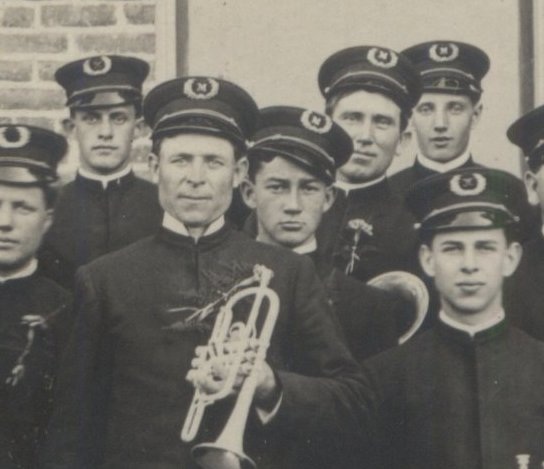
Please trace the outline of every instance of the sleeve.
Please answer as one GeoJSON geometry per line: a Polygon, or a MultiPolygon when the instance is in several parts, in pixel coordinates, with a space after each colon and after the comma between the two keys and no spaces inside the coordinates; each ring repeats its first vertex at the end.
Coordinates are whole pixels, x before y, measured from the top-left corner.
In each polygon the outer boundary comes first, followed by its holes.
{"type": "Polygon", "coordinates": [[[101,436],[105,434],[106,415],[111,369],[111,364],[108,359],[111,355],[108,351],[111,346],[108,339],[102,304],[89,271],[84,267],[78,271],[74,306],[75,314],[75,322],[62,358],[57,380],[52,418],[49,423],[44,452],[43,467],[50,468],[76,468],[81,469],[98,467],[103,450],[103,442],[101,436]]]}
{"type": "Polygon", "coordinates": [[[368,440],[368,434],[373,416],[373,396],[372,391],[340,336],[337,324],[324,293],[324,288],[318,278],[310,261],[301,257],[298,270],[293,285],[293,308],[291,316],[293,330],[291,339],[293,346],[292,353],[293,365],[289,371],[277,371],[283,391],[282,403],[275,418],[269,425],[280,429],[294,439],[301,438],[307,441],[313,440],[318,446],[323,444],[330,450],[328,454],[334,454],[333,447],[344,448],[348,445],[352,448],[363,447],[363,443],[368,440]]]}

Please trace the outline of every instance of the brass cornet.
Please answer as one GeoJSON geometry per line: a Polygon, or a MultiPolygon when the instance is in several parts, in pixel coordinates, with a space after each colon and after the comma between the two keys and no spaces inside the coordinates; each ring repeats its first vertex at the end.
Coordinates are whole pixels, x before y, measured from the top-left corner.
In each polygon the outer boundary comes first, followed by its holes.
{"type": "Polygon", "coordinates": [[[181,439],[185,442],[190,442],[195,438],[201,423],[205,408],[215,402],[228,396],[233,388],[248,345],[256,346],[256,358],[253,366],[240,388],[233,410],[219,438],[214,442],[199,444],[192,448],[192,456],[203,469],[235,469],[256,468],[255,463],[243,452],[243,439],[246,424],[257,384],[257,371],[264,362],[279,310],[279,297],[268,285],[273,275],[271,270],[261,265],[255,265],[254,276],[259,285],[242,289],[232,295],[218,313],[208,344],[196,348],[195,353],[200,367],[189,372],[193,375],[210,376],[213,364],[218,358],[228,362],[228,374],[221,389],[214,393],[204,393],[197,386],[181,432],[181,439]],[[243,299],[252,296],[254,297],[246,323],[241,321],[233,322],[233,307],[243,299]],[[268,308],[261,312],[264,300],[268,300],[268,308]]]}

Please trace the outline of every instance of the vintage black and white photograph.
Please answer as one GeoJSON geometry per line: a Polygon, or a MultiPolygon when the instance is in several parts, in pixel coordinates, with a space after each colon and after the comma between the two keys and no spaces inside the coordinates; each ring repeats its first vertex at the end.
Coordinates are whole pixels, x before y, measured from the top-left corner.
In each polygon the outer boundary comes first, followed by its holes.
{"type": "Polygon", "coordinates": [[[0,0],[0,469],[542,469],[544,459],[544,0],[0,0]]]}

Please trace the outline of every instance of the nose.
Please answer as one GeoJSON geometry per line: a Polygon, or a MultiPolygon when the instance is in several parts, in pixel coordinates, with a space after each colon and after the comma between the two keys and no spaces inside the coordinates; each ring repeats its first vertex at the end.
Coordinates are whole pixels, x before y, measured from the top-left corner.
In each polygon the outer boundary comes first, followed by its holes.
{"type": "Polygon", "coordinates": [[[477,261],[474,249],[466,249],[463,254],[462,263],[462,271],[465,273],[473,273],[478,270],[477,261]]]}
{"type": "Polygon", "coordinates": [[[13,209],[5,204],[1,204],[0,207],[0,230],[5,231],[10,231],[13,227],[13,209]]]}
{"type": "Polygon", "coordinates": [[[371,122],[366,119],[358,124],[355,130],[354,135],[354,139],[356,144],[364,146],[372,144],[373,140],[373,131],[371,122]]]}
{"type": "Polygon", "coordinates": [[[99,137],[104,139],[108,139],[112,137],[113,129],[112,123],[111,123],[109,119],[105,118],[100,121],[99,133],[99,137]]]}
{"type": "Polygon", "coordinates": [[[187,181],[191,184],[195,186],[203,184],[205,179],[205,170],[204,163],[200,159],[196,158],[191,162],[187,176],[187,181]]]}
{"type": "Polygon", "coordinates": [[[284,208],[284,212],[288,214],[293,215],[297,214],[301,212],[301,205],[300,196],[297,190],[290,190],[286,197],[284,208]]]}
{"type": "Polygon", "coordinates": [[[434,125],[435,130],[438,131],[445,131],[448,127],[449,121],[447,113],[445,109],[438,109],[435,114],[434,125]]]}

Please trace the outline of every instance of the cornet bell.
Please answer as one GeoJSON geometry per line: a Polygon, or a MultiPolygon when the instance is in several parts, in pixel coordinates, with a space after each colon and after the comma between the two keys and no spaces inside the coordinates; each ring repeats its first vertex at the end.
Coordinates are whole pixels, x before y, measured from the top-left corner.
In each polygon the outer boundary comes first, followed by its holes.
{"type": "Polygon", "coordinates": [[[212,443],[205,443],[194,446],[191,453],[195,461],[202,469],[215,469],[219,468],[226,469],[256,469],[256,464],[246,455],[242,452],[238,452],[233,450],[227,450],[222,446],[212,443]]]}

